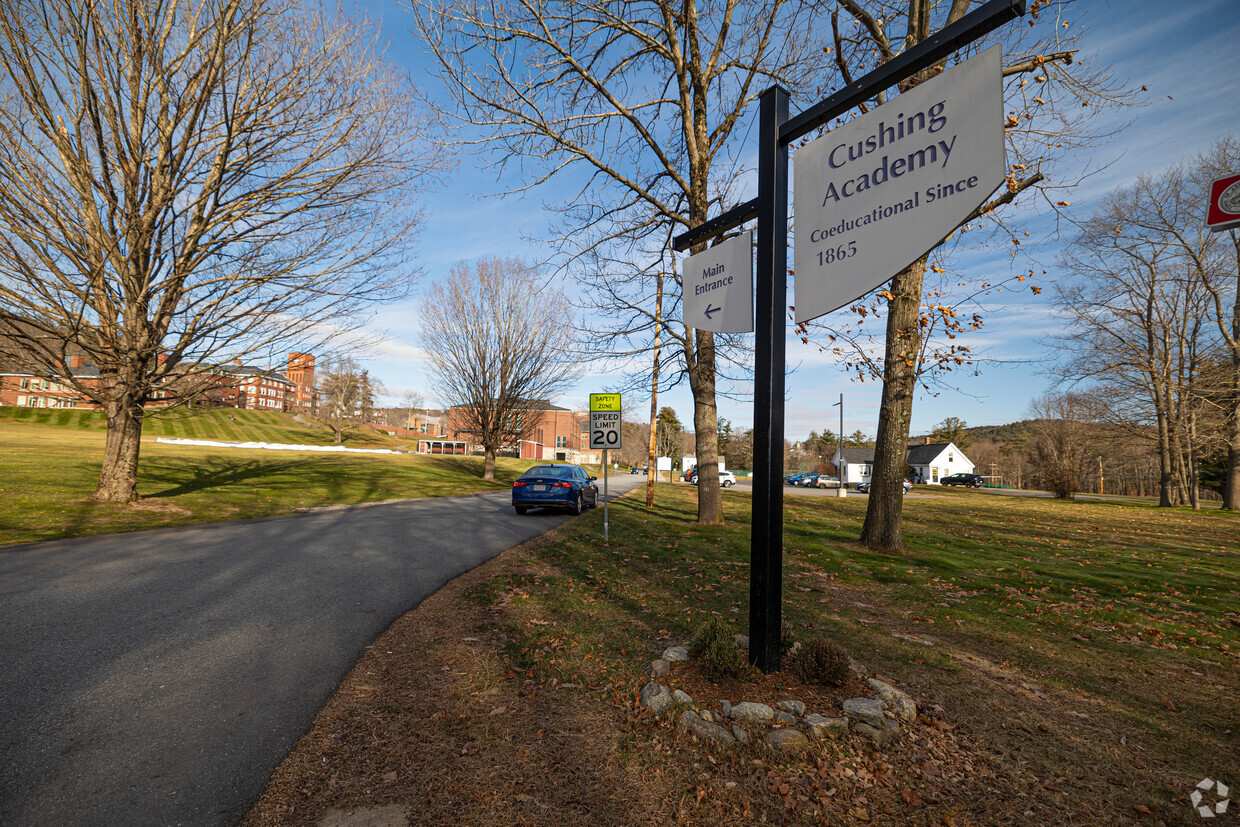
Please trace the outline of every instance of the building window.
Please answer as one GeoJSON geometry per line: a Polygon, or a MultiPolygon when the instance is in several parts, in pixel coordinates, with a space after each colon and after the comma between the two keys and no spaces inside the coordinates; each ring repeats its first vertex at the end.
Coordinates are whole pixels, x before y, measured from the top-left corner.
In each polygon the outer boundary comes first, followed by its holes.
{"type": "Polygon", "coordinates": [[[20,382],[20,389],[26,390],[30,388],[30,378],[23,378],[20,382]]]}
{"type": "Polygon", "coordinates": [[[935,483],[939,482],[939,469],[936,467],[931,467],[931,481],[935,483]]]}
{"type": "Polygon", "coordinates": [[[872,464],[865,464],[862,469],[862,476],[868,477],[872,475],[872,464]]]}
{"type": "Polygon", "coordinates": [[[556,436],[556,448],[567,448],[567,436],[556,436]]]}

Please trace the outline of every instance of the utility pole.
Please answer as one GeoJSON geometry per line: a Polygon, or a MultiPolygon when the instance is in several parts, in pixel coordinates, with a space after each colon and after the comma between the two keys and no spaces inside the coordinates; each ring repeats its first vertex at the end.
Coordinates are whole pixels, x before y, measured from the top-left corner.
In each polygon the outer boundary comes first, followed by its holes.
{"type": "MultiPolygon", "coordinates": [[[[837,465],[837,474],[841,473],[843,462],[843,453],[844,445],[843,441],[844,425],[844,397],[841,391],[839,402],[832,405],[838,404],[840,411],[840,428],[837,440],[838,448],[838,453],[840,461],[837,465]]],[[[841,476],[837,490],[837,497],[842,498],[847,498],[847,493],[843,479],[841,476]]]]}

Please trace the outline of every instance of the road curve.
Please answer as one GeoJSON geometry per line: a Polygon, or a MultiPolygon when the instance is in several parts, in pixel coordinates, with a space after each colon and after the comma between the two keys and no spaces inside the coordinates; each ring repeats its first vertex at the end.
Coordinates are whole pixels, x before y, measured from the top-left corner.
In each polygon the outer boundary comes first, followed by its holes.
{"type": "MultiPolygon", "coordinates": [[[[568,519],[542,510],[516,517],[507,492],[394,503],[255,520],[44,543],[0,550],[0,825],[235,825],[256,799],[268,778],[363,651],[386,627],[449,580],[568,519]]],[[[626,491],[644,478],[623,476],[612,479],[611,495],[626,491]]]]}

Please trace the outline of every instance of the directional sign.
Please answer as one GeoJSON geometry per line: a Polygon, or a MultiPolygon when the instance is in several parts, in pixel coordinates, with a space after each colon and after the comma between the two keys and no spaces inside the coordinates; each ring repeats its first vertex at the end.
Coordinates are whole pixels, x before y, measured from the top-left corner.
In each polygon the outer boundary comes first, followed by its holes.
{"type": "Polygon", "coordinates": [[[1004,125],[1000,49],[997,45],[834,130],[797,151],[794,158],[795,256],[795,321],[808,321],[852,302],[880,285],[940,242],[1005,180],[1004,125]]]}
{"type": "Polygon", "coordinates": [[[736,237],[686,259],[683,270],[683,319],[688,326],[715,332],[750,332],[754,330],[753,301],[753,272],[752,232],[747,231],[736,237]]]}

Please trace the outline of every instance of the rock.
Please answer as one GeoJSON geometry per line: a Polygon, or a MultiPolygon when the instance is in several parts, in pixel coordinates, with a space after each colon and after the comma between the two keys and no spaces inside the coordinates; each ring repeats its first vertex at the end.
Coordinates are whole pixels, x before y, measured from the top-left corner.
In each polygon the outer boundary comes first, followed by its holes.
{"type": "Polygon", "coordinates": [[[845,700],[842,705],[845,715],[879,729],[885,727],[886,720],[883,714],[881,701],[869,698],[855,698],[845,700]]]}
{"type": "Polygon", "coordinates": [[[722,711],[723,716],[730,716],[732,705],[729,700],[724,699],[720,701],[722,711]]]}
{"type": "Polygon", "coordinates": [[[747,730],[740,726],[739,724],[733,723],[731,726],[732,733],[738,742],[744,744],[748,744],[752,741],[747,730]]]}
{"type": "Polygon", "coordinates": [[[652,681],[646,684],[640,692],[640,702],[642,706],[651,710],[656,714],[660,714],[675,703],[667,687],[652,681]]]}
{"type": "Polygon", "coordinates": [[[865,723],[856,723],[855,730],[869,738],[880,746],[884,745],[898,738],[900,731],[899,725],[894,721],[885,719],[883,727],[875,727],[865,723]]]}
{"type": "Polygon", "coordinates": [[[660,659],[670,662],[680,662],[687,661],[689,657],[687,649],[682,646],[674,646],[666,649],[660,659]]]}
{"type": "Polygon", "coordinates": [[[738,648],[742,648],[749,649],[749,640],[748,636],[741,634],[735,634],[734,639],[735,643],[738,648]]]}
{"type": "Polygon", "coordinates": [[[749,702],[743,702],[732,706],[730,715],[733,719],[743,723],[768,723],[774,718],[774,710],[769,706],[765,704],[749,702]]]}
{"type": "Polygon", "coordinates": [[[676,704],[691,705],[694,703],[692,697],[680,689],[672,691],[672,698],[676,704]]]}
{"type": "Polygon", "coordinates": [[[849,658],[849,665],[852,671],[865,677],[869,677],[871,673],[869,669],[859,662],[849,658]]]}
{"type": "Polygon", "coordinates": [[[650,663],[646,670],[647,676],[651,678],[658,678],[666,676],[670,673],[670,663],[662,659],[656,659],[650,663]]]}
{"type": "Polygon", "coordinates": [[[805,716],[801,722],[807,727],[811,736],[815,738],[823,738],[829,735],[846,735],[849,729],[848,718],[842,718],[826,717],[815,713],[805,716]]]}
{"type": "Polygon", "coordinates": [[[801,716],[805,714],[805,703],[795,700],[785,700],[777,703],[776,706],[785,711],[797,716],[801,716]]]}
{"type": "Polygon", "coordinates": [[[780,710],[775,710],[773,719],[775,723],[791,725],[795,726],[797,722],[797,717],[787,712],[780,710]]]}
{"type": "Polygon", "coordinates": [[[698,714],[704,720],[708,722],[714,723],[718,723],[718,721],[715,721],[715,714],[708,710],[700,710],[698,714]]]}
{"type": "Polygon", "coordinates": [[[867,682],[872,689],[877,693],[884,707],[888,709],[896,718],[909,722],[914,721],[917,716],[917,707],[915,702],[905,693],[878,679],[870,678],[867,682]]]}
{"type": "Polygon", "coordinates": [[[737,740],[734,736],[721,726],[717,724],[703,720],[698,714],[690,710],[686,710],[679,718],[679,726],[683,729],[688,730],[702,740],[718,744],[722,746],[733,746],[737,740]]]}
{"type": "Polygon", "coordinates": [[[787,752],[801,752],[809,748],[809,740],[805,734],[795,729],[775,729],[766,733],[763,739],[766,744],[774,749],[787,752]]]}
{"type": "Polygon", "coordinates": [[[409,809],[403,805],[386,805],[384,806],[363,806],[346,809],[331,809],[317,822],[317,827],[406,827],[409,823],[409,809]]]}

